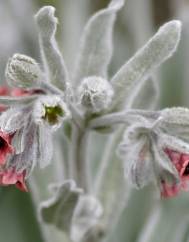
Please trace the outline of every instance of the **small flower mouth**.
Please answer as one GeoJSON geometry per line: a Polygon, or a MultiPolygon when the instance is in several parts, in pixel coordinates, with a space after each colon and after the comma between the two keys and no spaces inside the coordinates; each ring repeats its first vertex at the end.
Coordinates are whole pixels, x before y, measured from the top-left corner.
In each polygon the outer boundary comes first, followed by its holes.
{"type": "Polygon", "coordinates": [[[184,176],[188,176],[189,174],[189,163],[185,168],[183,175],[184,176]]]}
{"type": "Polygon", "coordinates": [[[0,138],[0,150],[5,150],[3,149],[7,148],[7,144],[3,138],[1,136],[0,138]]]}
{"type": "Polygon", "coordinates": [[[184,162],[183,164],[183,168],[181,170],[181,175],[185,177],[189,177],[189,156],[187,155],[188,156],[184,155],[183,154],[183,158],[182,158],[184,162]]]}
{"type": "Polygon", "coordinates": [[[50,125],[54,125],[58,123],[59,119],[59,117],[63,117],[64,116],[64,112],[62,108],[61,107],[57,105],[57,106],[52,107],[48,106],[43,107],[45,108],[45,116],[44,114],[43,119],[45,119],[50,125]]]}
{"type": "Polygon", "coordinates": [[[2,137],[0,133],[0,165],[4,165],[6,162],[6,158],[9,152],[9,154],[10,154],[14,153],[14,149],[11,145],[10,143],[13,136],[14,135],[4,135],[3,133],[4,137],[3,135],[2,137]]]}
{"type": "Polygon", "coordinates": [[[167,154],[171,161],[174,165],[179,173],[181,178],[184,177],[186,178],[187,176],[189,179],[189,154],[185,154],[177,152],[178,151],[171,150],[167,148],[166,150],[165,148],[165,153],[167,154]]]}

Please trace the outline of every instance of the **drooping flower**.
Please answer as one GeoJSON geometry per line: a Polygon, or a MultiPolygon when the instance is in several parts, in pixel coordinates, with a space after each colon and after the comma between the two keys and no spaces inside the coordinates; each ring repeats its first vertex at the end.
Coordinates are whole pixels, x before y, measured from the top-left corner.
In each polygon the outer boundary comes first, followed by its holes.
{"type": "MultiPolygon", "coordinates": [[[[143,123],[133,124],[130,128],[126,130],[119,148],[119,153],[125,162],[125,172],[130,182],[138,188],[142,187],[154,180],[159,187],[162,197],[170,197],[175,196],[182,190],[187,190],[189,187],[189,145],[182,137],[182,135],[178,136],[178,129],[173,137],[172,127],[173,121],[169,121],[169,129],[165,130],[165,124],[167,128],[168,123],[165,117],[163,110],[163,114],[159,123],[149,120],[143,123]]],[[[186,127],[182,127],[182,132],[180,128],[180,135],[186,127]]]]}
{"type": "Polygon", "coordinates": [[[27,187],[25,183],[25,177],[26,173],[25,170],[21,172],[17,172],[15,168],[10,168],[6,170],[0,172],[0,184],[4,186],[13,185],[14,185],[19,189],[22,191],[28,191],[27,187]]]}

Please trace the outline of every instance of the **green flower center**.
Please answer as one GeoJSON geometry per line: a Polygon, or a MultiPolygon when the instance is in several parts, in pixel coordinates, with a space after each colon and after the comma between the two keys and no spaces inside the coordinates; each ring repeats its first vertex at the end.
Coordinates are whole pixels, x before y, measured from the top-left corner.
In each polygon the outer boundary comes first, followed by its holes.
{"type": "Polygon", "coordinates": [[[51,125],[54,125],[58,123],[58,121],[59,117],[63,117],[64,115],[64,111],[60,106],[56,106],[52,107],[45,106],[45,114],[43,118],[51,125]]]}

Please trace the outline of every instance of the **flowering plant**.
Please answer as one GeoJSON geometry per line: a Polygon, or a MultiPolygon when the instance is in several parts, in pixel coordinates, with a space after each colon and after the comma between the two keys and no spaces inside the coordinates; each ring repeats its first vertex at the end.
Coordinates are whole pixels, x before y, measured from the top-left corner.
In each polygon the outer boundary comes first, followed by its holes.
{"type": "Polygon", "coordinates": [[[189,146],[188,141],[189,109],[178,107],[155,111],[148,109],[154,109],[157,101],[157,87],[151,75],[155,69],[175,52],[180,39],[181,29],[180,21],[171,21],[162,26],[158,31],[112,78],[108,78],[108,67],[112,54],[112,31],[117,12],[122,8],[125,0],[112,0],[106,9],[99,11],[90,19],[85,28],[81,41],[75,69],[69,74],[55,39],[57,20],[54,15],[55,9],[50,6],[43,7],[35,16],[36,23],[38,27],[42,66],[30,57],[20,54],[13,55],[7,63],[6,74],[7,83],[13,87],[13,91],[5,90],[0,97],[2,113],[0,117],[0,185],[13,185],[22,190],[31,192],[35,203],[39,205],[38,214],[44,241],[108,241],[111,231],[116,227],[129,195],[125,193],[125,187],[130,183],[139,188],[154,182],[159,189],[162,197],[169,197],[177,195],[179,191],[188,189],[189,173],[189,146]],[[93,172],[90,146],[95,146],[93,136],[95,132],[109,139],[103,142],[102,161],[98,164],[97,173],[93,172]],[[44,168],[49,165],[50,175],[43,175],[39,168],[44,168]],[[116,161],[120,156],[123,162],[116,161]],[[46,200],[41,202],[41,198],[46,200]]]}

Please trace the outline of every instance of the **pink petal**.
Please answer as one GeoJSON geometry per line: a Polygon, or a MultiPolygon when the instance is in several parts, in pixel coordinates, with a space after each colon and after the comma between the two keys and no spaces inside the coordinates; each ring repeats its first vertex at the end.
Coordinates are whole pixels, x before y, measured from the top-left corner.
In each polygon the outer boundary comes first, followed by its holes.
{"type": "Polygon", "coordinates": [[[25,96],[30,95],[30,92],[24,89],[18,88],[14,88],[13,90],[12,88],[11,95],[12,96],[17,97],[21,96],[25,96]]]}
{"type": "Polygon", "coordinates": [[[17,188],[22,191],[24,192],[28,192],[28,189],[25,183],[26,182],[23,182],[17,181],[15,185],[16,187],[17,188]]]}
{"type": "Polygon", "coordinates": [[[170,149],[166,148],[165,151],[165,152],[169,157],[170,159],[175,165],[179,163],[181,155],[180,153],[170,149]]]}
{"type": "Polygon", "coordinates": [[[8,96],[9,94],[9,89],[8,88],[4,86],[0,86],[0,96],[8,96]]]}
{"type": "Polygon", "coordinates": [[[181,188],[179,185],[171,185],[164,183],[162,183],[161,192],[161,196],[165,198],[172,197],[176,196],[179,192],[181,188]]]}

